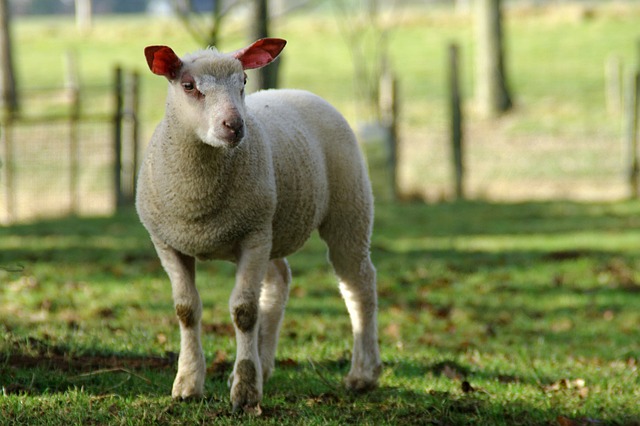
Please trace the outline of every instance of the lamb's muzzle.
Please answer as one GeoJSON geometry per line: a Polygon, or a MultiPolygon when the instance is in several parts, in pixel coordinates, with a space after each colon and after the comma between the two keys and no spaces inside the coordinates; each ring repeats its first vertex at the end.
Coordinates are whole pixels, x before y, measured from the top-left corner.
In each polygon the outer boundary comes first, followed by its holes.
{"type": "Polygon", "coordinates": [[[151,139],[138,179],[136,206],[170,280],[181,336],[178,369],[171,394],[175,398],[191,398],[203,396],[206,366],[200,338],[202,305],[195,283],[195,259],[223,259],[237,263],[235,286],[229,299],[229,309],[235,330],[237,345],[236,361],[229,381],[233,409],[255,412],[262,397],[263,383],[274,370],[276,348],[292,274],[285,257],[299,249],[315,229],[326,243],[351,320],[353,332],[352,363],[344,384],[350,389],[363,390],[375,386],[381,369],[377,335],[376,272],[369,255],[373,216],[373,198],[364,162],[354,135],[345,119],[327,102],[308,92],[297,90],[268,90],[244,97],[245,69],[262,67],[275,59],[284,47],[284,39],[264,39],[228,55],[209,49],[179,59],[167,46],[153,46],[144,50],[150,70],[167,78],[169,85],[166,113],[151,139]]]}
{"type": "Polygon", "coordinates": [[[235,146],[241,141],[244,136],[244,120],[238,115],[232,115],[229,117],[222,120],[221,126],[218,127],[218,131],[216,135],[221,139],[227,141],[231,146],[235,146]]]}

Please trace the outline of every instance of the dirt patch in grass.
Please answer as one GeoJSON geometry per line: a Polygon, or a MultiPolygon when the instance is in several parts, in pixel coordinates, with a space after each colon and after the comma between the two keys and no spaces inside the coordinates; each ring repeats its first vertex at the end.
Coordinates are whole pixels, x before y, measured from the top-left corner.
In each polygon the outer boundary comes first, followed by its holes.
{"type": "Polygon", "coordinates": [[[118,369],[141,370],[150,369],[155,370],[172,368],[177,358],[174,354],[169,354],[164,357],[139,357],[116,355],[89,355],[69,356],[62,354],[44,354],[38,355],[16,354],[11,354],[5,360],[5,367],[22,368],[44,367],[67,372],[81,372],[92,371],[98,369],[118,369]]]}
{"type": "Polygon", "coordinates": [[[13,342],[13,349],[4,359],[3,367],[22,369],[39,367],[66,372],[85,372],[100,369],[155,370],[172,368],[176,363],[178,355],[169,351],[163,356],[138,356],[122,354],[70,354],[69,350],[63,346],[51,345],[40,339],[30,337],[25,340],[13,342]]]}

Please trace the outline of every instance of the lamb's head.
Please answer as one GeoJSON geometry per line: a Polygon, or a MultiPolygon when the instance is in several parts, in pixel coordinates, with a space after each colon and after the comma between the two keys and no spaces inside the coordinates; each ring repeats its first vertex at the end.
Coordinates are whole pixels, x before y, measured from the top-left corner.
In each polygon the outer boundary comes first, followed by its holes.
{"type": "Polygon", "coordinates": [[[245,132],[245,120],[244,91],[246,76],[244,70],[263,67],[273,61],[284,48],[286,41],[281,39],[268,38],[257,41],[245,48],[226,54],[220,53],[213,49],[202,50],[180,59],[171,48],[164,46],[150,46],[145,49],[145,54],[149,67],[153,73],[167,78],[170,83],[169,98],[167,104],[167,114],[171,114],[180,124],[185,132],[192,133],[203,142],[213,146],[231,148],[237,146],[243,139],[245,132]]]}

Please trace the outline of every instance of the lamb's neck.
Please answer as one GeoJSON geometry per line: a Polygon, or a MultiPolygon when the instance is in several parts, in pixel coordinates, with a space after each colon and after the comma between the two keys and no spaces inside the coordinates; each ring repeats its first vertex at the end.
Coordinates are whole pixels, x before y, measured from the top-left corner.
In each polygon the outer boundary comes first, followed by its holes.
{"type": "Polygon", "coordinates": [[[213,147],[204,143],[195,136],[177,132],[167,132],[163,138],[158,160],[159,165],[169,179],[168,184],[173,187],[174,196],[189,198],[206,199],[212,200],[225,191],[229,180],[228,175],[232,169],[231,163],[234,155],[232,151],[221,148],[213,147]]]}

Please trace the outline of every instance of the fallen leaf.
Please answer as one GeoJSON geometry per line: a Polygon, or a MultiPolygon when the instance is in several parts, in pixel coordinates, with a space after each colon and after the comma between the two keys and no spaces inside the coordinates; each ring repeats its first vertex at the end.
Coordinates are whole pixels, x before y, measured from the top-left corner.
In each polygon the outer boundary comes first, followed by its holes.
{"type": "Polygon", "coordinates": [[[288,358],[284,359],[278,360],[278,366],[283,367],[296,367],[298,366],[298,362],[290,358],[288,358]]]}
{"type": "Polygon", "coordinates": [[[580,424],[573,420],[564,416],[558,416],[556,420],[559,426],[576,426],[580,425],[580,424]]]}
{"type": "Polygon", "coordinates": [[[588,397],[589,393],[589,389],[588,387],[584,387],[580,389],[579,388],[578,394],[580,398],[584,399],[588,397]]]}
{"type": "Polygon", "coordinates": [[[453,309],[453,305],[445,305],[447,306],[436,307],[432,307],[431,310],[431,314],[435,317],[441,319],[446,319],[450,318],[453,309]]]}
{"type": "Polygon", "coordinates": [[[471,393],[476,391],[476,390],[473,386],[472,388],[471,384],[467,381],[466,380],[462,382],[461,387],[463,393],[471,393]]]}
{"type": "Polygon", "coordinates": [[[210,365],[207,369],[207,374],[214,376],[225,376],[227,372],[231,370],[232,366],[231,361],[228,361],[226,352],[218,350],[215,355],[214,359],[210,365]]]}
{"type": "Polygon", "coordinates": [[[449,365],[445,365],[442,370],[442,374],[448,378],[452,380],[461,380],[465,377],[464,376],[454,368],[449,365]]]}
{"type": "Polygon", "coordinates": [[[168,340],[167,336],[163,333],[158,333],[156,336],[156,340],[160,345],[164,345],[168,340]]]}
{"type": "Polygon", "coordinates": [[[384,330],[384,334],[394,340],[400,340],[400,331],[401,329],[398,323],[390,323],[384,330]]]}
{"type": "Polygon", "coordinates": [[[585,380],[580,378],[571,380],[564,378],[560,380],[549,385],[543,387],[544,392],[556,392],[564,390],[578,390],[579,395],[588,395],[588,389],[585,380]]]}
{"type": "Polygon", "coordinates": [[[519,383],[520,381],[521,380],[517,377],[512,375],[502,375],[502,374],[497,376],[497,380],[501,383],[519,383]]]}
{"type": "Polygon", "coordinates": [[[563,426],[585,426],[600,425],[605,423],[600,420],[589,418],[572,419],[561,415],[556,418],[558,425],[563,426]]]}
{"type": "Polygon", "coordinates": [[[565,318],[557,320],[551,324],[551,330],[557,333],[564,332],[568,331],[574,328],[574,324],[572,320],[568,318],[565,318]]]}
{"type": "Polygon", "coordinates": [[[576,379],[571,382],[572,387],[574,387],[580,389],[585,387],[586,383],[584,379],[576,379]]]}

